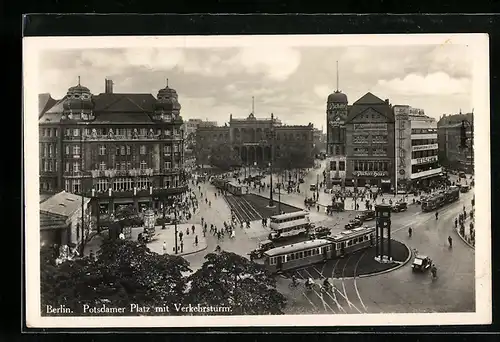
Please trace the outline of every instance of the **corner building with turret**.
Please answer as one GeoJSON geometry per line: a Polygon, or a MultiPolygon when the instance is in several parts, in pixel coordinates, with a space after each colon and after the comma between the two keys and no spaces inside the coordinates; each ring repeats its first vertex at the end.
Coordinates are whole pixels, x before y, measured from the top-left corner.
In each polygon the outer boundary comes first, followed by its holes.
{"type": "Polygon", "coordinates": [[[187,182],[183,167],[184,139],[181,127],[183,121],[180,112],[181,108],[176,91],[168,86],[159,90],[156,99],[152,94],[138,93],[114,93],[112,80],[105,80],[105,92],[95,95],[86,87],[80,84],[68,89],[67,94],[60,100],[55,100],[44,94],[39,114],[40,188],[41,193],[55,193],[61,190],[91,198],[92,208],[102,214],[112,214],[119,206],[132,205],[138,210],[145,208],[160,208],[164,205],[169,205],[187,191],[187,182]]]}

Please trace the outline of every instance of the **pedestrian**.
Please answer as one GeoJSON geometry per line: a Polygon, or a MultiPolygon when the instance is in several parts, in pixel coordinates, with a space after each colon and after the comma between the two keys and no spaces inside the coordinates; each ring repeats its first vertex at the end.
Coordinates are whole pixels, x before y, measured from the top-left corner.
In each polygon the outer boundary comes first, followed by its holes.
{"type": "Polygon", "coordinates": [[[181,232],[179,232],[179,238],[181,242],[183,239],[183,233],[181,232]]]}
{"type": "Polygon", "coordinates": [[[184,245],[182,241],[181,241],[180,245],[181,251],[182,254],[183,252],[183,247],[184,245]]]}
{"type": "Polygon", "coordinates": [[[194,235],[195,231],[195,227],[193,224],[191,228],[192,228],[192,232],[194,235]]]}
{"type": "Polygon", "coordinates": [[[196,234],[194,241],[195,246],[198,246],[198,237],[196,234]]]}
{"type": "Polygon", "coordinates": [[[163,254],[166,254],[167,249],[167,245],[165,241],[163,243],[163,254]]]}

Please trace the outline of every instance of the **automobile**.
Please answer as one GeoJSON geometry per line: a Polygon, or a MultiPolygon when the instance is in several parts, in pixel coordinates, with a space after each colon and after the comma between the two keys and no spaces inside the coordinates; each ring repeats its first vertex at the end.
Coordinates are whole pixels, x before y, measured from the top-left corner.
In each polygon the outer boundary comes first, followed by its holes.
{"type": "Polygon", "coordinates": [[[262,258],[264,252],[275,247],[274,243],[272,241],[268,240],[264,240],[260,242],[258,248],[255,248],[257,249],[251,251],[249,254],[252,258],[253,259],[258,259],[262,258]]]}
{"type": "Polygon", "coordinates": [[[408,209],[407,204],[406,202],[397,202],[392,205],[391,210],[394,212],[403,212],[407,210],[408,209]]]}
{"type": "Polygon", "coordinates": [[[469,185],[462,185],[460,188],[460,192],[465,193],[467,193],[470,189],[469,185]]]}
{"type": "Polygon", "coordinates": [[[317,189],[317,185],[315,184],[311,184],[310,187],[310,191],[316,191],[317,189]]]}
{"type": "Polygon", "coordinates": [[[327,227],[319,226],[321,227],[315,227],[309,234],[310,239],[314,239],[323,238],[329,236],[331,233],[331,229],[327,227]]]}
{"type": "Polygon", "coordinates": [[[344,227],[346,229],[352,229],[354,228],[361,227],[363,223],[364,222],[360,220],[355,218],[355,219],[350,220],[344,227]]]}
{"type": "Polygon", "coordinates": [[[332,205],[328,205],[326,209],[328,215],[334,212],[342,212],[345,210],[343,202],[332,202],[332,205]]]}
{"type": "Polygon", "coordinates": [[[299,180],[299,184],[300,182],[301,184],[304,183],[304,179],[302,178],[300,178],[299,180]]]}
{"type": "Polygon", "coordinates": [[[375,211],[371,210],[365,210],[356,216],[355,218],[360,220],[363,221],[369,221],[375,218],[375,211]]]}
{"type": "Polygon", "coordinates": [[[466,178],[466,176],[465,172],[461,171],[460,171],[458,175],[460,179],[461,178],[466,178]]]}
{"type": "Polygon", "coordinates": [[[412,271],[417,271],[424,272],[428,270],[432,265],[432,261],[428,256],[422,255],[417,255],[414,259],[413,263],[412,264],[412,271]]]}

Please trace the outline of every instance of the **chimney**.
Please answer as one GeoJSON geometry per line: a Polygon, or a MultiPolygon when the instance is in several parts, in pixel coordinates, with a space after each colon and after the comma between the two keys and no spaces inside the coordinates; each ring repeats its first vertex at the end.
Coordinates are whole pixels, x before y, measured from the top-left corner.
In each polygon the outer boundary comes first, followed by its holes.
{"type": "Polygon", "coordinates": [[[389,99],[385,99],[384,102],[388,104],[389,104],[389,99]]]}
{"type": "Polygon", "coordinates": [[[107,79],[106,77],[105,82],[105,93],[108,94],[112,94],[113,92],[113,81],[111,79],[107,79]]]}

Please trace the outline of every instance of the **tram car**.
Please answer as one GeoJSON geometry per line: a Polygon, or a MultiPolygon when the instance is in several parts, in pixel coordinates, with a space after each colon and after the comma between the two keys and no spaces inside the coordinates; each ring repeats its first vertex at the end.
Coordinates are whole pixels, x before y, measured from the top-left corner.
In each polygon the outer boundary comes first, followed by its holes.
{"type": "Polygon", "coordinates": [[[345,256],[346,255],[371,246],[374,242],[375,238],[375,227],[360,227],[351,230],[342,232],[335,236],[322,239],[315,239],[279,247],[268,250],[263,253],[264,257],[264,265],[270,271],[275,273],[307,266],[323,262],[327,260],[345,256]]]}
{"type": "Polygon", "coordinates": [[[439,209],[445,205],[456,201],[459,199],[460,193],[459,187],[455,186],[451,186],[450,188],[446,190],[433,195],[429,196],[422,200],[421,207],[423,212],[428,212],[439,209]]]}
{"type": "Polygon", "coordinates": [[[240,196],[246,193],[248,188],[246,185],[237,184],[237,183],[229,181],[230,180],[219,178],[214,178],[213,180],[212,178],[212,183],[216,188],[224,190],[231,194],[238,196],[240,196]]]}

